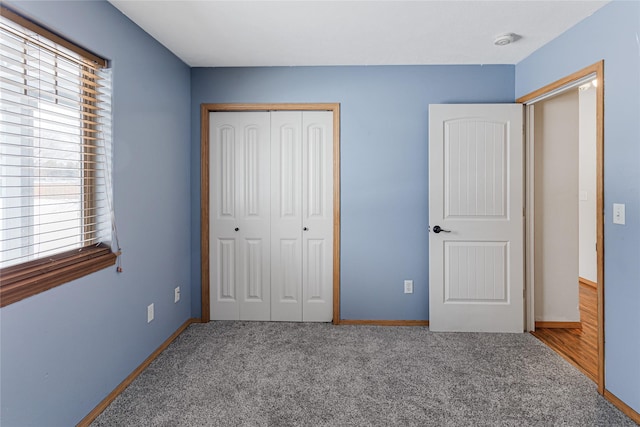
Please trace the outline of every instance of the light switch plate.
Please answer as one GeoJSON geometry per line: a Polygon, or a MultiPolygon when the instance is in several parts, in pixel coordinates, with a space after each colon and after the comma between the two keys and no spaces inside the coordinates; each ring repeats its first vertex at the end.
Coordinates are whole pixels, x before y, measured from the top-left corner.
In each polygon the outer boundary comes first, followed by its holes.
{"type": "Polygon", "coordinates": [[[625,223],[625,204],[620,204],[614,203],[613,206],[613,223],[616,224],[624,225],[625,223]]]}

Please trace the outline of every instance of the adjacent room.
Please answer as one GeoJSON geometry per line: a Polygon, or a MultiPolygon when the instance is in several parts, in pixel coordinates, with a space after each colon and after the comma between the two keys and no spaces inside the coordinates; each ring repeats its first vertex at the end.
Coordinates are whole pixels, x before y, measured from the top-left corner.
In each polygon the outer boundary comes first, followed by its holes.
{"type": "Polygon", "coordinates": [[[0,5],[0,422],[1,426],[224,425],[635,425],[640,418],[640,1],[579,1],[374,1],[6,0],[0,5]]]}

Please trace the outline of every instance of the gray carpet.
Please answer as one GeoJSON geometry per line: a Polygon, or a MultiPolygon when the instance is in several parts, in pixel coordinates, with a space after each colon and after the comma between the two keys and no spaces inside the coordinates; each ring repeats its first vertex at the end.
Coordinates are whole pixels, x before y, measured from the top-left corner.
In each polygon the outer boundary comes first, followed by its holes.
{"type": "Polygon", "coordinates": [[[235,322],[212,322],[192,325],[153,362],[95,421],[94,426],[636,426],[633,422],[598,394],[593,382],[529,334],[470,334],[432,333],[421,327],[336,326],[325,324],[235,322]]]}

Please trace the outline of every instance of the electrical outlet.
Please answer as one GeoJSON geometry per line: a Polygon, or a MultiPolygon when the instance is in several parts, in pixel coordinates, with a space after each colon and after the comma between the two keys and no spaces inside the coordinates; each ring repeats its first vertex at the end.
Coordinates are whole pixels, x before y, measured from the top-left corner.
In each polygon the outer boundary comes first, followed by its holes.
{"type": "Polygon", "coordinates": [[[154,305],[153,303],[147,306],[147,322],[150,323],[154,318],[154,305]]]}
{"type": "Polygon", "coordinates": [[[180,286],[177,286],[174,290],[174,303],[177,303],[180,299],[180,286]]]}
{"type": "Polygon", "coordinates": [[[625,225],[625,204],[620,204],[614,203],[613,206],[613,223],[616,224],[625,225]]]}
{"type": "Polygon", "coordinates": [[[413,280],[404,280],[404,292],[405,294],[409,294],[413,293],[413,280]]]}

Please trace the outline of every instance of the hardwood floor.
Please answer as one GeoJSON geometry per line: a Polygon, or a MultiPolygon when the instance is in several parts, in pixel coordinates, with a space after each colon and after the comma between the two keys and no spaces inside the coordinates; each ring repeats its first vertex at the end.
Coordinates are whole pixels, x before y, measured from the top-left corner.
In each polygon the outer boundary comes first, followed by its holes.
{"type": "Polygon", "coordinates": [[[570,329],[548,328],[540,328],[531,333],[573,364],[595,382],[597,382],[598,364],[597,331],[597,290],[593,286],[580,282],[579,289],[580,311],[582,328],[570,329]]]}

